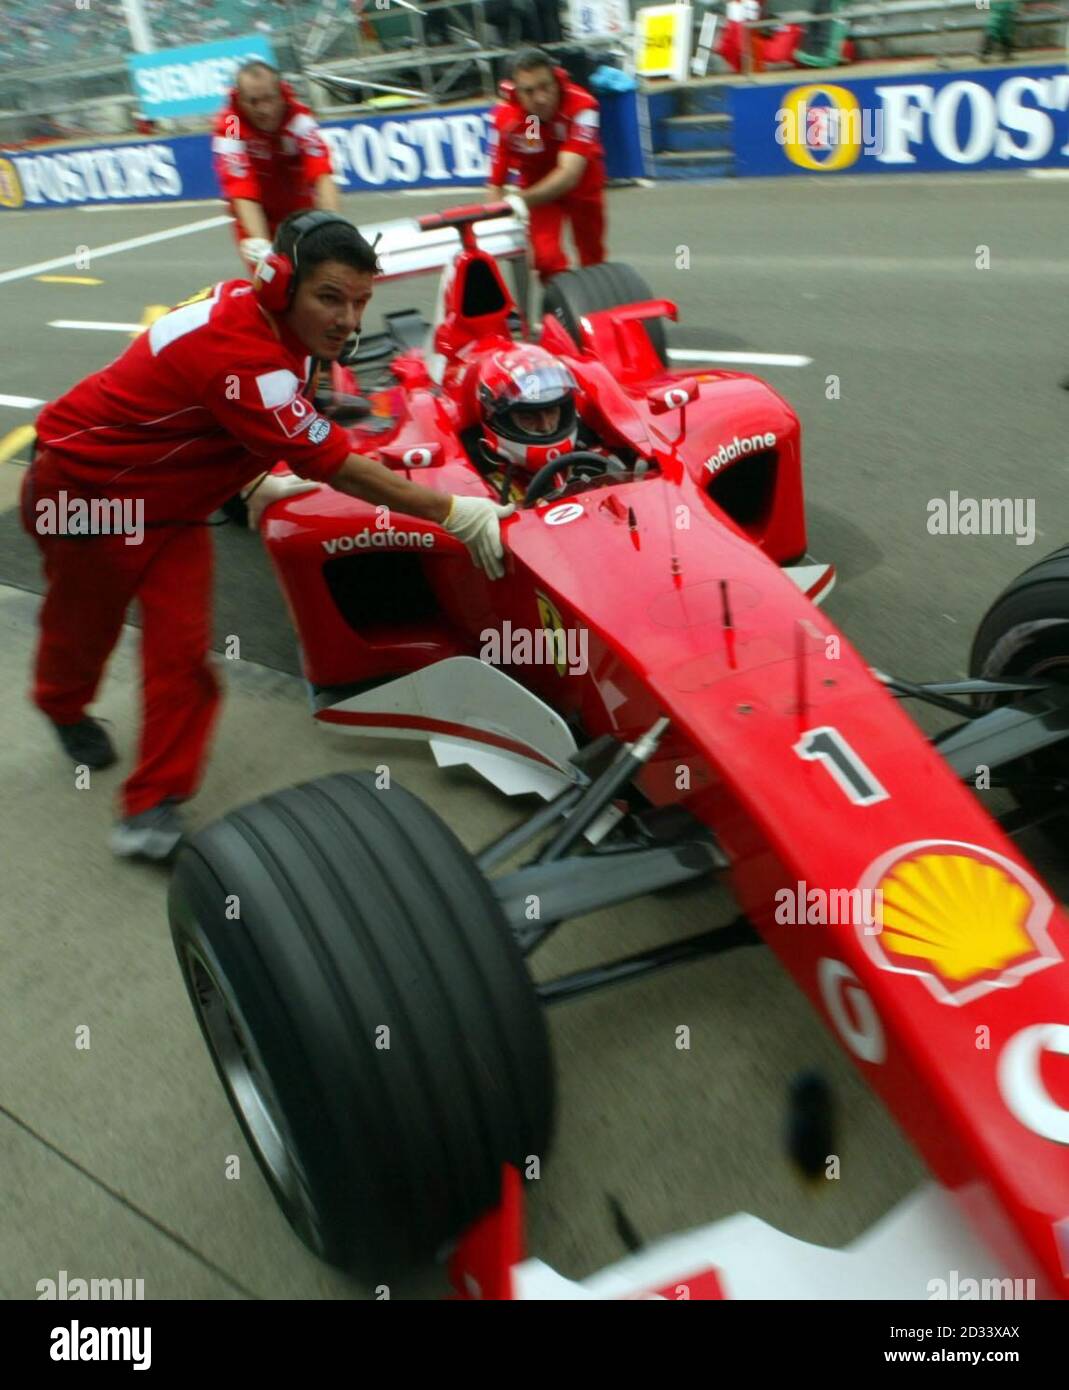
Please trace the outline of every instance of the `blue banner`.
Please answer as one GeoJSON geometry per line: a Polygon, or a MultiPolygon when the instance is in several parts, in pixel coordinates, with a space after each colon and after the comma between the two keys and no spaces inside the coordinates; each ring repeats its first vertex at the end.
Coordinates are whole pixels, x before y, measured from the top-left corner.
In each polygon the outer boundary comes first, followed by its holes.
{"type": "Polygon", "coordinates": [[[737,173],[741,175],[808,175],[1017,169],[1031,167],[1069,167],[1069,73],[1060,66],[876,78],[799,82],[789,85],[731,87],[730,96],[737,173]]]}
{"type": "Polygon", "coordinates": [[[275,66],[275,60],[270,43],[263,34],[128,56],[127,61],[133,90],[139,99],[143,114],[152,119],[214,114],[221,108],[233,83],[236,69],[250,59],[259,58],[275,66]]]}
{"type": "MultiPolygon", "coordinates": [[[[97,203],[195,200],[220,196],[207,134],[32,152],[0,151],[0,209],[29,209],[97,203]]],[[[485,184],[489,169],[487,150],[490,105],[485,104],[433,113],[398,113],[322,125],[321,131],[330,148],[336,181],[343,192],[370,192],[485,184]]],[[[642,173],[634,93],[623,93],[610,102],[613,120],[606,123],[605,139],[608,173],[623,177],[642,173]]]]}

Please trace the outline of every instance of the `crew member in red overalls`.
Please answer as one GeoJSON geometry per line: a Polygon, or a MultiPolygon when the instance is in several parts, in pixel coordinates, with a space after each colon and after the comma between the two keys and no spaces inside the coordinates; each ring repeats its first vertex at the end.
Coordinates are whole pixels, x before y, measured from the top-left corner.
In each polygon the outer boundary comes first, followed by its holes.
{"type": "Polygon", "coordinates": [[[292,89],[271,65],[254,59],[239,69],[234,87],[215,123],[212,142],[213,161],[220,188],[234,215],[234,231],[243,259],[252,270],[269,248],[279,224],[293,212],[311,208],[337,213],[340,199],[333,178],[330,152],[310,109],[298,101],[292,89]]]}
{"type": "Polygon", "coordinates": [[[212,547],[206,524],[211,513],[238,491],[248,500],[251,525],[269,504],[322,484],[381,506],[436,522],[467,546],[475,561],[495,579],[504,572],[499,519],[512,511],[485,498],[447,495],[407,480],[375,459],[352,453],[348,433],[320,414],[302,391],[313,357],[330,362],[360,325],[377,267],[375,252],[353,226],[335,215],[313,210],[286,219],[254,285],[239,279],[214,284],[154,322],[119,358],[46,406],[36,421],[38,448],[22,489],[23,522],[41,549],[47,583],[31,694],[75,764],[94,769],[110,766],[117,756],[105,729],[88,714],[131,601],[141,609],[144,718],[138,760],[124,787],[111,845],[117,855],[165,859],[184,835],[178,805],[193,795],[202,775],[220,694],[209,656],[211,637],[212,547]],[[271,471],[279,460],[290,466],[290,475],[271,471]]]}
{"type": "Polygon", "coordinates": [[[501,84],[503,99],[492,111],[490,187],[491,200],[509,199],[521,217],[529,216],[534,267],[543,281],[569,267],[561,242],[564,220],[568,218],[582,267],[605,261],[604,155],[599,136],[599,109],[595,98],[576,84],[539,49],[521,51],[513,65],[512,81],[501,84]],[[519,172],[518,188],[505,189],[508,172],[519,172]]]}

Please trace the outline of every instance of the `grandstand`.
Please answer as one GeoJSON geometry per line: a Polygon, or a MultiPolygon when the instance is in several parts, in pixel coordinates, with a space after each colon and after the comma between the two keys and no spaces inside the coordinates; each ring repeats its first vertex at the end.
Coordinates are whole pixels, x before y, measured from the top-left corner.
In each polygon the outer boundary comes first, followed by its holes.
{"type": "MultiPolygon", "coordinates": [[[[79,61],[94,62],[123,60],[132,48],[123,6],[116,0],[89,0],[86,9],[76,9],[73,0],[6,0],[0,12],[0,67],[21,70],[79,61]]],[[[318,0],[221,0],[143,0],[146,17],[158,48],[206,42],[258,32],[269,33],[286,28],[291,16],[303,11],[309,16],[319,7],[318,0]]]]}
{"type": "MultiPolygon", "coordinates": [[[[279,64],[321,114],[338,113],[381,93],[418,90],[434,103],[495,90],[502,55],[515,46],[514,21],[529,0],[505,5],[509,23],[501,29],[501,5],[495,2],[483,9],[479,0],[419,0],[419,6],[378,8],[373,0],[143,0],[144,13],[156,48],[163,49],[259,33],[269,36],[279,64]],[[307,80],[310,73],[348,79],[350,86],[333,87],[307,80]]],[[[3,0],[0,9],[0,140],[5,146],[133,133],[142,128],[125,61],[133,46],[121,0],[3,0]]],[[[991,16],[988,0],[844,0],[805,0],[764,0],[764,18],[747,20],[750,33],[769,32],[778,23],[815,21],[815,34],[847,34],[859,61],[929,58],[940,63],[954,55],[977,55],[991,16]]],[[[1022,0],[1018,7],[1016,48],[1036,50],[1065,43],[1066,0],[1022,0]]],[[[695,34],[711,12],[726,20],[729,0],[692,0],[695,34]]],[[[203,127],[197,117],[165,121],[157,128],[169,134],[203,127]]],[[[728,72],[727,63],[714,57],[705,75],[715,80],[728,72]]],[[[810,67],[835,67],[837,58],[830,53],[805,60],[810,67]]],[[[629,0],[632,12],[649,0],[629,0]]]]}

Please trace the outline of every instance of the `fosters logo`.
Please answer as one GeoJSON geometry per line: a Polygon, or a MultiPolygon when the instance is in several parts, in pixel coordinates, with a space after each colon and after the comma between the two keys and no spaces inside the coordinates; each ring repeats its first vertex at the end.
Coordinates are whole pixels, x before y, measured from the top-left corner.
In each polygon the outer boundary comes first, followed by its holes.
{"type": "Polygon", "coordinates": [[[951,841],[919,841],[893,849],[872,864],[861,880],[860,888],[881,891],[883,905],[881,934],[860,936],[863,946],[881,969],[918,976],[939,1002],[961,1006],[995,989],[1014,987],[1030,974],[1061,960],[1047,932],[1053,904],[1041,885],[1021,867],[1005,857],[980,846],[951,841]]]}
{"type": "Polygon", "coordinates": [[[0,157],[0,206],[16,209],[22,206],[24,201],[23,191],[16,167],[10,159],[0,157]]]}
{"type": "Polygon", "coordinates": [[[862,110],[855,94],[844,87],[831,84],[811,84],[788,91],[783,105],[776,113],[776,139],[792,162],[807,170],[832,172],[844,169],[855,163],[863,151],[870,154],[879,153],[882,147],[882,111],[862,110]]]}

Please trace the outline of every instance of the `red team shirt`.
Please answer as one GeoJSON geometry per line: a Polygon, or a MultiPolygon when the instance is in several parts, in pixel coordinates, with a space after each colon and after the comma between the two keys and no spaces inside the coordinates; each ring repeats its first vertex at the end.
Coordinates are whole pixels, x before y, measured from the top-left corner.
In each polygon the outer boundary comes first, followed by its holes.
{"type": "Polygon", "coordinates": [[[41,411],[36,423],[38,441],[67,486],[79,486],[88,497],[144,499],[146,521],[203,519],[256,476],[281,460],[302,477],[325,482],[336,473],[351,450],[346,432],[319,414],[301,392],[312,363],[301,344],[266,314],[246,280],[219,283],[161,317],[109,366],[90,376],[41,411]]]}
{"type": "Polygon", "coordinates": [[[604,154],[600,140],[598,103],[592,95],[570,81],[563,69],[553,68],[561,88],[561,99],[557,114],[550,121],[538,121],[521,108],[512,82],[501,83],[504,100],[493,109],[489,151],[491,163],[489,183],[503,187],[509,170],[518,170],[520,187],[528,188],[555,170],[560,152],[576,152],[588,160],[580,181],[570,193],[568,198],[589,198],[599,195],[605,181],[604,154]]]}
{"type": "Polygon", "coordinates": [[[277,226],[289,213],[314,206],[314,185],[319,176],[332,174],[331,155],[309,108],[297,101],[288,83],[281,83],[286,106],[279,131],[267,134],[249,123],[239,110],[235,90],[215,122],[212,146],[214,162],[223,197],[231,203],[238,197],[262,204],[272,235],[277,226]]]}

